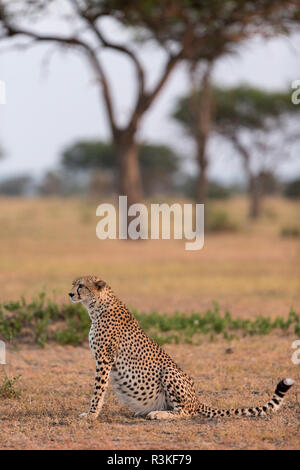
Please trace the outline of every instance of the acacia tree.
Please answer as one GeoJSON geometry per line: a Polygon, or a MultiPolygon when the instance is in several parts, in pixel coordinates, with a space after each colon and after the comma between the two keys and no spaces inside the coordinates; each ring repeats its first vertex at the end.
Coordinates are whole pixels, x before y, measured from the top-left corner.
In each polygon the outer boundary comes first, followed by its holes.
{"type": "MultiPolygon", "coordinates": [[[[158,144],[150,144],[141,143],[138,155],[140,163],[142,182],[147,196],[152,195],[157,191],[164,192],[171,191],[174,185],[174,180],[176,175],[179,171],[180,162],[181,158],[175,151],[166,145],[158,144]]],[[[113,144],[96,140],[85,140],[76,142],[67,147],[63,152],[61,162],[64,169],[76,172],[93,172],[98,170],[104,173],[108,171],[110,174],[114,173],[117,165],[113,144]]]]}
{"type": "MultiPolygon", "coordinates": [[[[212,113],[213,117],[212,126],[213,135],[220,136],[228,141],[241,158],[248,183],[250,202],[249,216],[256,219],[260,214],[262,197],[264,193],[264,185],[267,177],[280,167],[282,163],[292,156],[293,144],[300,139],[299,131],[292,121],[292,115],[300,112],[300,108],[292,104],[290,91],[286,92],[274,92],[258,89],[245,85],[227,89],[216,87],[211,87],[212,99],[212,113]]],[[[198,137],[197,122],[195,123],[194,116],[189,105],[190,97],[185,97],[179,101],[175,116],[197,141],[198,137]]],[[[206,96],[202,89],[194,99],[199,104],[206,96]]]]}
{"type": "Polygon", "coordinates": [[[9,40],[18,36],[29,39],[29,44],[51,42],[60,46],[79,51],[83,56],[95,75],[106,110],[112,138],[117,156],[118,168],[119,193],[127,195],[129,204],[137,202],[142,198],[142,185],[138,162],[138,147],[136,135],[143,117],[165,85],[170,75],[178,63],[183,60],[196,62],[214,57],[227,51],[233,45],[263,30],[264,34],[272,34],[275,28],[283,30],[292,27],[299,18],[298,0],[290,0],[201,0],[65,0],[61,2],[54,0],[0,0],[0,39],[9,40]],[[136,94],[127,123],[122,126],[118,121],[110,81],[101,55],[103,50],[115,51],[130,61],[134,68],[136,80],[136,94]],[[119,43],[107,37],[103,27],[103,19],[107,17],[114,18],[119,24],[131,31],[138,33],[139,41],[154,41],[165,53],[165,65],[153,88],[146,85],[147,75],[135,43],[137,37],[125,43],[119,43]],[[58,4],[66,9],[60,9],[60,19],[65,22],[65,31],[74,25],[73,32],[66,34],[44,34],[35,18],[43,18],[58,4]]]}
{"type": "MultiPolygon", "coordinates": [[[[300,11],[298,2],[294,2],[284,5],[288,8],[284,12],[284,6],[277,2],[261,4],[260,2],[240,2],[240,6],[235,4],[234,17],[237,11],[241,22],[248,27],[235,29],[233,36],[226,34],[219,34],[214,38],[212,34],[210,50],[204,57],[192,52],[188,58],[190,82],[190,92],[187,99],[179,100],[173,116],[176,120],[183,124],[189,135],[192,135],[196,145],[196,158],[199,170],[196,188],[196,199],[198,203],[204,203],[207,196],[207,174],[209,166],[208,144],[213,126],[213,96],[211,80],[213,68],[218,59],[226,54],[233,52],[236,46],[243,41],[257,34],[267,38],[280,33],[289,33],[295,30],[299,30],[300,24],[300,11]],[[251,9],[258,7],[258,11],[254,15],[254,21],[249,20],[252,16],[251,9]]],[[[218,1],[211,3],[220,6],[218,1]]],[[[220,30],[227,28],[223,25],[220,30]]],[[[224,8],[228,7],[224,1],[224,8]]]]}
{"type": "Polygon", "coordinates": [[[262,199],[264,192],[264,185],[269,174],[279,171],[282,163],[292,157],[294,144],[299,142],[300,137],[298,128],[292,120],[292,116],[300,112],[299,108],[292,103],[290,91],[282,92],[263,90],[244,85],[227,90],[218,88],[215,89],[215,121],[216,131],[231,143],[242,159],[247,180],[250,199],[249,214],[251,218],[257,218],[261,215],[262,199]]]}

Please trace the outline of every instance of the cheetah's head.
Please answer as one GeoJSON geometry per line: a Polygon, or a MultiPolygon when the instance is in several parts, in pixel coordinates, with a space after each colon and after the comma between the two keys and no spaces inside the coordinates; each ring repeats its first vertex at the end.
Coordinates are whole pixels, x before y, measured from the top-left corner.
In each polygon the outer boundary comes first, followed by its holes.
{"type": "Polygon", "coordinates": [[[83,277],[76,278],[73,282],[71,291],[69,292],[69,296],[72,302],[76,303],[81,302],[85,304],[90,302],[92,300],[99,297],[106,289],[107,285],[104,281],[99,278],[95,276],[81,276],[83,277]]]}

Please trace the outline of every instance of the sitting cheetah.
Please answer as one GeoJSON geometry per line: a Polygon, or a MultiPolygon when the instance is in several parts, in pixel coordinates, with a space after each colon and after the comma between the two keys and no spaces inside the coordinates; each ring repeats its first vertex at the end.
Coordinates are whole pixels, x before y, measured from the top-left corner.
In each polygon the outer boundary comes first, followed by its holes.
{"type": "Polygon", "coordinates": [[[273,397],[266,405],[253,408],[229,409],[216,409],[199,402],[192,379],[180,369],[172,359],[152,340],[143,331],[134,317],[104,281],[94,276],[85,276],[74,280],[72,290],[69,295],[73,302],[81,302],[87,309],[92,322],[89,337],[89,344],[96,361],[96,370],[94,390],[89,412],[80,414],[80,417],[86,416],[92,419],[96,419],[102,408],[109,377],[111,377],[114,389],[122,402],[134,411],[136,415],[145,416],[149,419],[170,419],[200,415],[208,418],[230,416],[265,416],[268,411],[276,411],[282,403],[285,394],[294,383],[293,379],[285,379],[278,383],[273,397]]]}

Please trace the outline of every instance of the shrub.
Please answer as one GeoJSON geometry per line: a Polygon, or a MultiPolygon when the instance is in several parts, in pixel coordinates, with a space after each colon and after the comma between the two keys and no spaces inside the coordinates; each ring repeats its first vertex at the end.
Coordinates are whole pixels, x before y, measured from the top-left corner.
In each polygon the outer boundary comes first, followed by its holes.
{"type": "MultiPolygon", "coordinates": [[[[279,316],[272,320],[264,316],[248,319],[232,317],[229,312],[221,313],[217,302],[212,308],[200,313],[195,311],[190,314],[175,312],[172,316],[157,312],[147,313],[132,311],[143,330],[160,344],[185,342],[192,343],[199,341],[201,337],[206,336],[212,339],[221,334],[225,339],[230,340],[238,334],[247,335],[264,335],[269,333],[273,330],[292,331],[298,335],[300,331],[300,317],[295,311],[291,310],[287,319],[279,316]]],[[[27,304],[23,298],[20,302],[11,302],[0,306],[0,335],[14,344],[25,341],[43,346],[48,342],[53,341],[63,345],[67,344],[77,346],[87,341],[90,327],[90,320],[87,312],[81,304],[73,304],[58,306],[51,301],[45,299],[45,295],[41,294],[38,299],[27,304]]],[[[11,389],[18,377],[6,382],[2,385],[2,391],[11,389]]]]}
{"type": "Polygon", "coordinates": [[[298,238],[300,237],[300,228],[296,226],[286,226],[282,228],[280,232],[281,237],[285,237],[298,238]]]}
{"type": "Polygon", "coordinates": [[[230,218],[227,212],[222,210],[208,210],[205,222],[205,227],[206,231],[211,232],[234,232],[238,230],[237,226],[230,218]]]}
{"type": "Polygon", "coordinates": [[[286,184],[285,190],[284,193],[286,197],[290,198],[299,199],[300,197],[300,178],[298,178],[286,184]]]}
{"type": "Polygon", "coordinates": [[[15,385],[21,376],[21,374],[10,379],[7,376],[5,372],[5,374],[2,383],[0,383],[0,397],[4,399],[7,398],[19,398],[21,394],[21,390],[19,389],[15,389],[15,385]]]}

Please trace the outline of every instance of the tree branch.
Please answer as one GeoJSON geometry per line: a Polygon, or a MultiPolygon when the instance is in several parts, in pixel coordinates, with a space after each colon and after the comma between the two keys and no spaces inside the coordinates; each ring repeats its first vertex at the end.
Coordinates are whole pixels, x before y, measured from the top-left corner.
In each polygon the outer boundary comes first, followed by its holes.
{"type": "Polygon", "coordinates": [[[85,52],[85,57],[87,57],[96,75],[102,86],[102,92],[111,128],[112,134],[116,136],[118,129],[115,119],[110,89],[107,78],[102,65],[93,48],[86,42],[74,36],[68,37],[53,35],[41,35],[35,32],[26,29],[18,28],[12,25],[5,20],[4,19],[3,24],[6,30],[6,37],[10,37],[22,35],[32,38],[34,42],[55,42],[64,46],[77,47],[85,52]]]}
{"type": "Polygon", "coordinates": [[[106,107],[112,134],[115,139],[118,134],[119,130],[115,118],[113,104],[110,89],[107,78],[102,65],[99,59],[91,48],[88,51],[90,60],[93,67],[99,79],[102,86],[102,93],[106,107]]]}
{"type": "Polygon", "coordinates": [[[148,94],[147,107],[148,108],[152,103],[160,92],[161,90],[164,86],[171,73],[180,60],[183,56],[183,51],[179,51],[181,52],[176,55],[171,55],[160,78],[158,82],[150,94],[148,94]]]}
{"type": "Polygon", "coordinates": [[[81,10],[78,4],[77,0],[71,0],[72,3],[78,15],[86,20],[88,24],[100,42],[103,48],[111,49],[122,53],[126,55],[130,58],[133,63],[135,67],[138,79],[139,89],[138,93],[137,102],[141,99],[145,91],[145,73],[142,66],[134,52],[123,44],[118,44],[107,40],[104,35],[100,28],[96,23],[96,20],[102,15],[93,16],[89,15],[87,11],[81,10]]]}
{"type": "Polygon", "coordinates": [[[168,61],[161,76],[153,90],[150,92],[145,92],[141,95],[133,112],[129,123],[127,127],[128,130],[133,133],[135,132],[139,121],[142,115],[146,112],[153,102],[165,84],[168,78],[176,65],[180,59],[181,53],[174,56],[170,56],[168,61]]]}
{"type": "Polygon", "coordinates": [[[244,167],[247,175],[249,179],[253,177],[253,175],[250,164],[250,155],[248,151],[244,145],[241,142],[237,135],[231,132],[230,137],[230,138],[233,144],[236,148],[242,157],[244,162],[244,167]]]}

